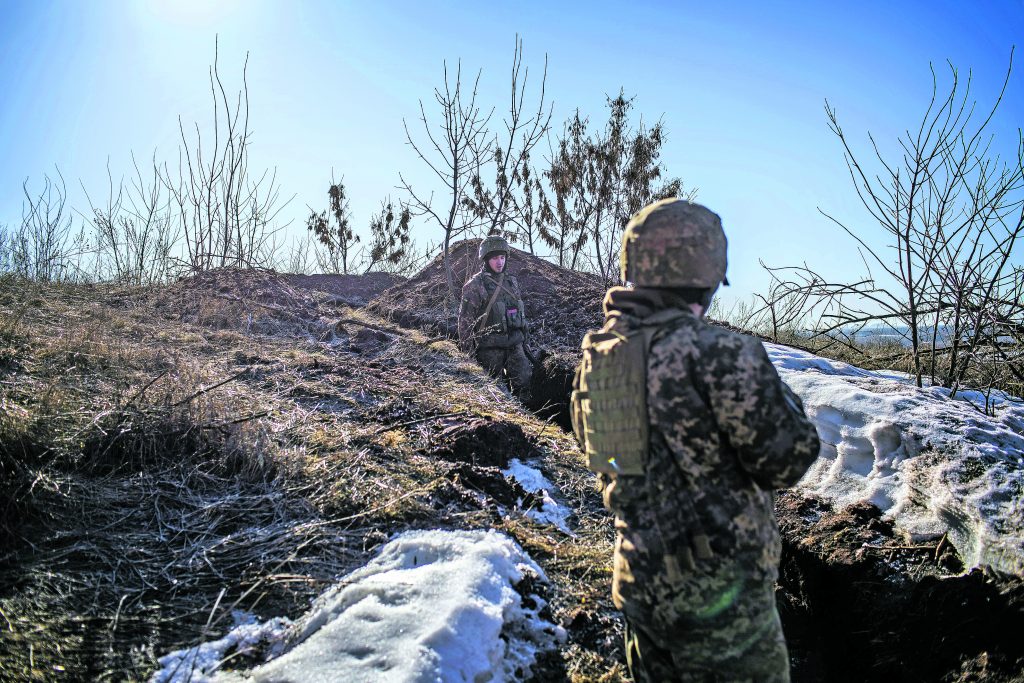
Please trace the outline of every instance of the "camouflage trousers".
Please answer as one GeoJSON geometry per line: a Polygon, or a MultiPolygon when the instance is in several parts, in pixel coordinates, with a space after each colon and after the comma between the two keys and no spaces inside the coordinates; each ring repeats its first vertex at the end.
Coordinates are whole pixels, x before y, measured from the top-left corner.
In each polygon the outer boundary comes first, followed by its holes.
{"type": "Polygon", "coordinates": [[[533,371],[533,365],[526,356],[522,344],[506,349],[498,348],[482,349],[478,350],[476,356],[478,361],[491,376],[501,379],[507,377],[513,390],[524,402],[529,398],[529,394],[533,371]]]}
{"type": "Polygon", "coordinates": [[[774,591],[770,591],[745,605],[735,605],[740,608],[733,623],[719,625],[714,632],[695,632],[693,638],[681,637],[667,649],[657,643],[641,624],[626,620],[625,640],[627,664],[636,683],[666,683],[672,681],[691,683],[789,683],[789,657],[774,599],[774,591]]]}

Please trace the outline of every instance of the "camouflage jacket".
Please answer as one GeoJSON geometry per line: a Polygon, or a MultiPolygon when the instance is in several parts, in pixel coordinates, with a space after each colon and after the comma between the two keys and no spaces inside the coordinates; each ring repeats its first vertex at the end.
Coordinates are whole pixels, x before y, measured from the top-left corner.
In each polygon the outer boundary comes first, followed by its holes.
{"type": "Polygon", "coordinates": [[[497,296],[490,310],[486,311],[487,305],[498,286],[499,277],[484,268],[463,285],[458,325],[460,347],[466,352],[494,348],[511,348],[524,342],[527,328],[525,311],[517,278],[506,273],[497,296]]]}
{"type": "MultiPolygon", "coordinates": [[[[698,624],[711,628],[708,618],[721,614],[726,620],[729,605],[742,599],[744,592],[764,591],[777,578],[781,541],[773,509],[772,490],[794,484],[819,454],[817,431],[805,415],[799,398],[782,382],[759,340],[704,323],[696,316],[684,315],[654,334],[647,361],[647,410],[651,429],[646,476],[602,475],[604,504],[615,514],[617,534],[612,598],[624,614],[667,643],[686,634],[693,636],[698,624]]],[[[662,308],[657,291],[613,288],[605,299],[606,327],[627,328],[662,308]]]]}

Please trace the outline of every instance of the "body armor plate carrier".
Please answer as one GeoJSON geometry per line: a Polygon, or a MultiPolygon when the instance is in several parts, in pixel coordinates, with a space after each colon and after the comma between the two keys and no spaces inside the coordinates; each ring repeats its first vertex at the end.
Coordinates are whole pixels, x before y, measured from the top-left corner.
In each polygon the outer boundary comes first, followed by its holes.
{"type": "Polygon", "coordinates": [[[570,410],[574,432],[587,457],[588,466],[593,472],[635,476],[644,474],[648,451],[648,429],[646,372],[648,350],[656,333],[670,323],[686,314],[677,309],[668,309],[643,319],[639,326],[624,333],[615,330],[615,324],[587,334],[582,343],[583,357],[574,379],[570,410]]]}

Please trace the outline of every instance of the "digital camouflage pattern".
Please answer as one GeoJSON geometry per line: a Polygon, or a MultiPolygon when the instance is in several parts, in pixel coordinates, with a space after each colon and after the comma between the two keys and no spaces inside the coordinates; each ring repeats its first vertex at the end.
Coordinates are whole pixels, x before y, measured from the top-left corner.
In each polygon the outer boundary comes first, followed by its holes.
{"type": "MultiPolygon", "coordinates": [[[[637,653],[650,680],[788,681],[788,659],[772,588],[777,577],[782,543],[773,511],[772,490],[793,485],[818,455],[820,441],[797,396],[781,381],[759,340],[709,325],[694,315],[681,316],[654,335],[648,356],[647,392],[650,440],[646,476],[601,475],[605,505],[617,516],[612,598],[629,623],[637,653]]],[[[625,332],[665,306],[657,290],[612,288],[605,299],[606,318],[612,327],[625,332]]]]}
{"type": "Polygon", "coordinates": [[[628,223],[623,236],[620,253],[620,273],[622,281],[645,287],[678,288],[708,288],[713,290],[726,281],[727,257],[727,241],[719,216],[701,205],[680,199],[671,198],[659,201],[647,206],[632,217],[628,223]]]}
{"type": "Polygon", "coordinates": [[[500,378],[505,371],[514,389],[523,396],[531,382],[533,366],[526,357],[523,347],[526,338],[527,324],[525,309],[517,279],[510,274],[496,275],[485,267],[475,275],[463,286],[458,323],[459,342],[461,350],[475,355],[480,364],[493,376],[500,378]],[[487,305],[496,290],[498,294],[488,312],[487,305]]]}

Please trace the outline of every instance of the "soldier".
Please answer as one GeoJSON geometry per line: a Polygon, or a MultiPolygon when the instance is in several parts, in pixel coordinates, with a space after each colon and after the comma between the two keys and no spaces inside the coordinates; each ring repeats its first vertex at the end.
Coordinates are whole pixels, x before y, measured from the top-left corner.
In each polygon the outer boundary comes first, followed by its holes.
{"type": "Polygon", "coordinates": [[[797,397],[780,379],[759,340],[706,324],[702,318],[726,272],[726,239],[718,216],[702,206],[671,198],[643,208],[627,225],[620,254],[621,278],[633,288],[613,287],[605,294],[605,327],[587,335],[572,398],[574,430],[601,482],[605,506],[616,515],[612,598],[625,617],[627,662],[636,681],[789,681],[789,662],[774,595],[782,544],[773,510],[773,489],[794,485],[819,453],[819,440],[797,397]]]}
{"type": "Polygon", "coordinates": [[[481,241],[478,252],[482,267],[463,287],[458,326],[460,347],[467,353],[474,354],[483,367],[494,377],[507,377],[512,387],[522,400],[526,400],[534,367],[524,352],[527,328],[524,306],[517,278],[505,272],[510,251],[508,243],[501,237],[492,235],[481,241]]]}

